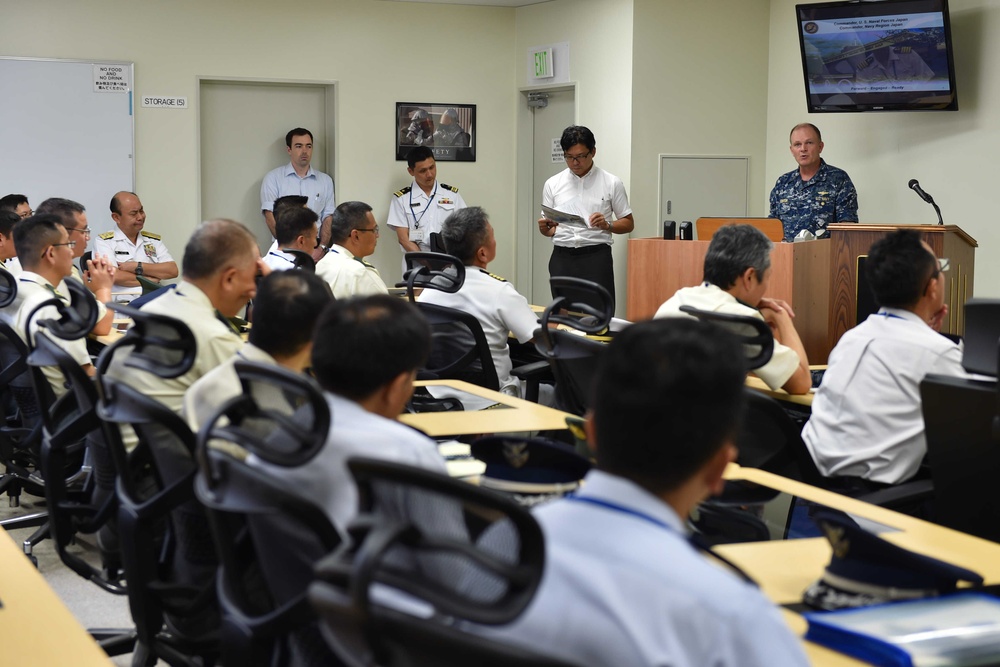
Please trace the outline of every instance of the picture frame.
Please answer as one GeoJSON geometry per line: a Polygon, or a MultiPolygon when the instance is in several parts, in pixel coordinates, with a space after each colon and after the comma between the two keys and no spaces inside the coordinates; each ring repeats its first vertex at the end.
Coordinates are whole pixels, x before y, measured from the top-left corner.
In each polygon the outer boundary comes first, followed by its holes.
{"type": "Polygon", "coordinates": [[[396,161],[405,161],[410,150],[417,146],[427,146],[432,150],[436,161],[476,162],[476,104],[396,102],[395,131],[396,161]]]}

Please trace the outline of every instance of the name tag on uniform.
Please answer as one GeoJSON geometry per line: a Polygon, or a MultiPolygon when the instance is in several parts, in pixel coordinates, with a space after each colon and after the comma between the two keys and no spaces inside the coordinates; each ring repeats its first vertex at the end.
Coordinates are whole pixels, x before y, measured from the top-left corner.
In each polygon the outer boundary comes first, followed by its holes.
{"type": "Polygon", "coordinates": [[[115,253],[117,255],[126,255],[130,254],[126,251],[116,250],[115,253]]]}
{"type": "Polygon", "coordinates": [[[410,228],[408,236],[409,240],[416,243],[420,243],[424,241],[425,237],[424,230],[420,229],[410,228]]]}

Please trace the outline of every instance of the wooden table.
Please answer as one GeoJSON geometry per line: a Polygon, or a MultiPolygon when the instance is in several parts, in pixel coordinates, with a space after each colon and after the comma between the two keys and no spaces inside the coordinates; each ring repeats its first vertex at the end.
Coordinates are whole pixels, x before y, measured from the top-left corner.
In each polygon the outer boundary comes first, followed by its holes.
{"type": "Polygon", "coordinates": [[[442,386],[455,389],[488,399],[508,407],[487,410],[406,414],[400,416],[400,421],[423,431],[432,437],[486,434],[500,432],[519,432],[563,429],[567,428],[565,420],[570,414],[497,392],[466,382],[454,380],[416,381],[416,387],[442,386]]]}
{"type": "Polygon", "coordinates": [[[113,664],[100,647],[77,621],[6,531],[0,537],[0,648],[5,665],[31,665],[87,667],[94,666],[108,667],[113,664]]]}
{"type": "MultiPolygon", "coordinates": [[[[896,532],[883,533],[880,537],[902,547],[970,569],[982,575],[987,585],[1000,583],[1000,544],[985,540],[766,472],[731,464],[726,474],[727,479],[752,481],[818,503],[895,528],[896,532]]],[[[831,547],[824,537],[718,546],[716,550],[751,575],[759,584],[763,592],[777,604],[800,603],[803,591],[821,576],[831,557],[831,547]]],[[[806,641],[805,646],[812,663],[818,665],[859,665],[866,664],[806,641]]],[[[806,631],[806,621],[794,612],[782,610],[790,627],[800,635],[806,631]]]]}
{"type": "MultiPolygon", "coordinates": [[[[807,394],[797,395],[792,395],[782,389],[772,390],[759,378],[753,375],[748,375],[745,383],[748,387],[778,400],[811,409],[814,396],[813,391],[807,394]]],[[[810,370],[825,370],[828,365],[822,364],[809,366],[810,370]]]]}

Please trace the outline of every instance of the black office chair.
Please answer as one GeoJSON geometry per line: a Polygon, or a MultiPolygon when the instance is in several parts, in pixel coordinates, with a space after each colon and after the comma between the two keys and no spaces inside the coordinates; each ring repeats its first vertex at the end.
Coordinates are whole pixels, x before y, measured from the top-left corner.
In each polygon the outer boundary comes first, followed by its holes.
{"type": "Polygon", "coordinates": [[[419,665],[497,667],[511,665],[554,667],[568,664],[528,650],[476,636],[462,629],[464,622],[489,625],[506,625],[522,613],[536,592],[544,567],[544,546],[540,527],[527,510],[497,494],[432,472],[398,464],[354,458],[348,464],[359,489],[360,515],[351,527],[353,546],[345,545],[318,565],[316,582],[309,589],[309,598],[322,616],[326,639],[348,665],[414,666],[419,665]],[[390,602],[395,592],[430,608],[414,613],[412,605],[395,605],[390,602]],[[373,596],[374,588],[380,588],[382,595],[373,596]]]}
{"type": "Polygon", "coordinates": [[[602,335],[609,333],[609,326],[614,314],[615,305],[613,296],[601,285],[584,279],[562,276],[552,276],[550,280],[550,287],[554,300],[562,298],[564,305],[560,315],[566,319],[560,321],[577,329],[583,330],[578,324],[586,325],[587,333],[602,335]]]}
{"type": "Polygon", "coordinates": [[[218,596],[223,615],[222,636],[223,662],[235,665],[328,665],[336,662],[320,636],[315,612],[306,600],[306,589],[312,580],[314,564],[337,547],[342,540],[321,506],[295,492],[281,476],[281,469],[308,465],[326,443],[332,418],[319,386],[308,378],[277,367],[240,361],[234,367],[243,387],[243,394],[227,402],[209,419],[198,435],[199,474],[195,491],[207,510],[221,564],[218,576],[218,596]],[[249,465],[243,457],[249,452],[267,465],[249,465]]]}
{"type": "Polygon", "coordinates": [[[768,324],[764,320],[753,317],[712,311],[706,311],[685,305],[680,307],[680,311],[704,321],[719,325],[734,335],[742,345],[746,356],[747,370],[754,370],[767,364],[773,355],[774,345],[773,335],[768,324]]]}
{"type": "Polygon", "coordinates": [[[606,290],[595,283],[574,278],[555,277],[550,280],[556,290],[566,286],[568,293],[581,294],[588,291],[593,298],[583,302],[572,301],[566,296],[561,296],[553,300],[540,317],[540,327],[534,335],[536,349],[548,362],[555,380],[556,407],[581,417],[592,405],[595,378],[599,359],[606,349],[607,345],[570,332],[557,329],[552,326],[559,324],[570,327],[585,334],[596,334],[606,331],[613,312],[609,307],[610,299],[606,290]],[[605,305],[599,309],[590,303],[597,298],[605,305]]]}
{"type": "Polygon", "coordinates": [[[301,269],[314,274],[316,270],[316,262],[310,254],[300,250],[290,249],[282,249],[282,251],[292,256],[293,258],[293,267],[297,269],[301,269]]]}
{"type": "Polygon", "coordinates": [[[415,301],[415,289],[433,289],[449,293],[456,293],[464,283],[466,270],[462,262],[453,256],[436,253],[414,252],[405,254],[406,268],[402,285],[406,287],[409,300],[417,306],[427,319],[432,331],[432,349],[421,376],[427,378],[464,380],[493,390],[499,390],[499,381],[488,344],[479,321],[475,316],[452,308],[415,301]]]}
{"type": "Polygon", "coordinates": [[[195,340],[189,328],[181,321],[114,304],[113,309],[131,317],[134,324],[122,339],[105,349],[98,361],[98,413],[102,420],[105,438],[117,473],[116,494],[119,503],[117,529],[131,612],[136,625],[137,641],[132,664],[138,666],[158,658],[172,665],[212,664],[219,655],[219,616],[214,581],[218,562],[204,509],[195,497],[195,437],[181,417],[160,403],[105,373],[112,360],[123,349],[130,350],[124,364],[170,379],[186,373],[195,361],[195,340]],[[134,450],[126,453],[120,427],[132,427],[139,440],[134,450]]]}
{"type": "MultiPolygon", "coordinates": [[[[28,349],[24,342],[14,329],[4,322],[0,322],[0,381],[8,399],[4,421],[0,428],[0,461],[4,466],[4,472],[0,482],[0,493],[7,493],[9,507],[19,507],[21,493],[25,490],[40,497],[45,495],[40,480],[30,477],[37,465],[37,456],[42,434],[41,412],[36,401],[27,364],[28,349]]],[[[43,525],[45,518],[44,513],[0,521],[0,526],[11,529],[43,525]]]]}

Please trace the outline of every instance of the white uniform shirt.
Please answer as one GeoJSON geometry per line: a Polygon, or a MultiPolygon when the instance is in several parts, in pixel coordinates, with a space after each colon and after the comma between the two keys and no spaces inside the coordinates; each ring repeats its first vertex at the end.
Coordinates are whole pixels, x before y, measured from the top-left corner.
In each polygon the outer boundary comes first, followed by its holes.
{"type": "MultiPolygon", "coordinates": [[[[587,222],[593,213],[602,213],[609,222],[632,213],[624,186],[620,179],[594,165],[589,172],[582,177],[575,176],[568,168],[547,180],[542,190],[542,204],[565,213],[578,215],[587,222]]],[[[574,248],[599,244],[613,244],[611,231],[589,227],[583,228],[567,225],[558,225],[552,238],[555,245],[574,248]]]]}
{"type": "Polygon", "coordinates": [[[12,257],[0,263],[8,271],[16,276],[20,274],[23,270],[20,263],[19,259],[16,257],[12,257]]]}
{"type": "Polygon", "coordinates": [[[821,473],[826,476],[852,476],[889,484],[905,481],[915,474],[926,452],[926,441],[919,384],[928,373],[962,377],[967,375],[961,365],[962,348],[929,327],[919,316],[906,310],[883,308],[843,335],[829,356],[828,368],[813,401],[811,417],[803,429],[802,436],[821,473]]]}
{"type": "Polygon", "coordinates": [[[508,348],[508,337],[511,332],[520,343],[525,343],[532,339],[535,331],[539,326],[537,316],[531,309],[526,299],[509,282],[478,267],[467,266],[465,282],[458,292],[451,294],[431,289],[425,289],[416,301],[448,307],[474,315],[480,322],[495,365],[501,390],[507,393],[520,386],[519,380],[510,375],[512,366],[508,348]]]}
{"type": "Polygon", "coordinates": [[[283,196],[295,195],[308,197],[307,206],[319,216],[320,222],[333,214],[335,207],[335,198],[334,185],[331,177],[310,167],[305,177],[300,178],[296,173],[290,161],[288,164],[274,169],[267,173],[262,180],[260,195],[262,211],[273,211],[274,201],[283,196]]]}
{"type": "MultiPolygon", "coordinates": [[[[55,297],[60,298],[64,303],[69,304],[69,294],[63,281],[54,287],[42,276],[30,271],[22,271],[18,278],[18,296],[20,303],[15,319],[14,328],[24,339],[33,341],[38,328],[37,322],[46,319],[59,319],[58,310],[53,305],[43,308],[31,318],[30,332],[28,319],[34,310],[42,303],[55,297]]],[[[70,341],[64,340],[48,333],[49,338],[59,347],[66,351],[76,362],[83,366],[92,364],[86,345],[86,338],[70,341]]],[[[48,380],[57,398],[66,393],[65,378],[57,366],[42,367],[44,375],[48,380]]]]}
{"type": "Polygon", "coordinates": [[[248,459],[249,463],[275,472],[300,494],[322,505],[334,526],[343,532],[358,512],[358,496],[356,487],[346,465],[348,459],[358,456],[400,463],[447,474],[444,461],[438,452],[435,442],[421,433],[401,423],[370,412],[354,401],[326,392],[326,397],[332,413],[332,422],[327,442],[317,455],[306,464],[297,468],[276,468],[251,455],[248,459]]]}
{"type": "Polygon", "coordinates": [[[316,264],[316,274],[328,283],[336,299],[376,294],[388,294],[388,290],[375,267],[354,256],[348,249],[333,243],[329,252],[316,264]]]}
{"type": "MultiPolygon", "coordinates": [[[[142,230],[134,243],[117,226],[114,231],[101,234],[94,240],[94,247],[93,254],[105,256],[117,267],[119,263],[132,261],[148,263],[162,263],[174,261],[166,246],[160,239],[159,235],[142,230]]],[[[112,285],[112,298],[116,300],[120,297],[136,297],[142,294],[142,286],[127,287],[118,285],[112,285]]]]}
{"type": "Polygon", "coordinates": [[[629,480],[596,470],[590,472],[576,499],[558,499],[532,512],[541,525],[545,541],[546,563],[540,587],[525,612],[512,623],[499,629],[477,627],[473,630],[582,665],[701,667],[707,666],[774,667],[809,665],[798,638],[791,632],[777,609],[759,590],[712,563],[686,540],[683,522],[668,505],[629,480]],[[585,499],[609,503],[611,507],[593,504],[585,499]]]}
{"type": "MultiPolygon", "coordinates": [[[[763,316],[758,310],[740,302],[734,297],[717,286],[706,282],[699,286],[683,288],[679,290],[656,311],[654,318],[673,317],[693,317],[680,311],[680,306],[687,305],[701,310],[747,316],[763,320],[763,316]]],[[[781,388],[791,377],[799,367],[800,359],[795,351],[775,340],[773,354],[768,363],[752,372],[762,380],[773,390],[781,388]]]]}
{"type": "Polygon", "coordinates": [[[271,365],[278,365],[272,356],[248,342],[234,355],[230,357],[198,379],[183,395],[183,416],[196,434],[219,407],[233,398],[242,394],[242,386],[235,370],[235,363],[239,360],[271,365]]]}
{"type": "Polygon", "coordinates": [[[456,188],[435,181],[430,195],[426,194],[414,180],[409,187],[395,193],[389,205],[388,225],[395,228],[410,228],[409,240],[416,242],[422,251],[430,251],[430,233],[440,233],[443,222],[455,210],[466,208],[466,204],[456,188]]]}
{"type": "Polygon", "coordinates": [[[277,249],[276,243],[263,258],[264,263],[268,265],[273,270],[282,271],[295,268],[295,261],[293,256],[279,249],[277,249]]]}

